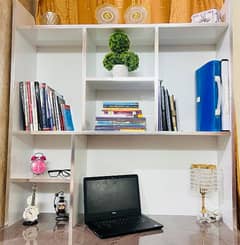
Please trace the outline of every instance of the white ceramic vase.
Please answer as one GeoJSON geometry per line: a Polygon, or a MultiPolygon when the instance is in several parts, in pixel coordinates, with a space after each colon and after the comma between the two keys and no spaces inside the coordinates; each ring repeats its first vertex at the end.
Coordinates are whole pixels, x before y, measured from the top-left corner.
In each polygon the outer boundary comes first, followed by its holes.
{"type": "Polygon", "coordinates": [[[114,65],[112,71],[113,78],[114,77],[127,77],[128,75],[128,69],[126,65],[118,64],[116,65],[114,65]]]}

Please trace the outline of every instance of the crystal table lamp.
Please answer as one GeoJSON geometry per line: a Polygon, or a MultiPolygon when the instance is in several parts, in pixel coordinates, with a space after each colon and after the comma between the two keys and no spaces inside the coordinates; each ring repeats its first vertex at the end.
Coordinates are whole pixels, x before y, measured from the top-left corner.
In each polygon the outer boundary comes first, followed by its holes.
{"type": "Polygon", "coordinates": [[[201,214],[199,218],[199,222],[202,223],[211,223],[212,221],[207,212],[207,210],[205,206],[205,201],[206,195],[207,193],[211,193],[217,191],[217,170],[216,165],[212,164],[192,164],[191,167],[191,189],[194,191],[200,192],[202,201],[201,214]]]}

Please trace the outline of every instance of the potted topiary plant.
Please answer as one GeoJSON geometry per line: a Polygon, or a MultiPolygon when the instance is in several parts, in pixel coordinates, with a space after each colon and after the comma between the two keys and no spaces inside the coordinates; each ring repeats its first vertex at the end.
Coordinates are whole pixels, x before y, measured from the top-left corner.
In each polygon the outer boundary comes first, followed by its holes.
{"type": "Polygon", "coordinates": [[[121,31],[116,31],[111,34],[109,40],[109,46],[111,50],[112,51],[104,56],[103,63],[104,67],[108,70],[112,70],[113,74],[113,76],[127,76],[129,72],[133,71],[137,69],[139,65],[139,59],[138,55],[131,51],[128,51],[130,46],[130,42],[129,38],[127,34],[121,31]]]}

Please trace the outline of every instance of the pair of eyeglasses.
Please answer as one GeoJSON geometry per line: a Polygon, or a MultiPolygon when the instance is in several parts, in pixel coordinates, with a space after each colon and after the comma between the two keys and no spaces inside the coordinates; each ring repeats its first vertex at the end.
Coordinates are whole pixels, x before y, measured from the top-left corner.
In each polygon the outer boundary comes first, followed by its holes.
{"type": "Polygon", "coordinates": [[[71,175],[71,170],[69,169],[56,169],[54,170],[48,170],[48,175],[51,177],[59,177],[57,176],[66,177],[70,177],[71,175]]]}

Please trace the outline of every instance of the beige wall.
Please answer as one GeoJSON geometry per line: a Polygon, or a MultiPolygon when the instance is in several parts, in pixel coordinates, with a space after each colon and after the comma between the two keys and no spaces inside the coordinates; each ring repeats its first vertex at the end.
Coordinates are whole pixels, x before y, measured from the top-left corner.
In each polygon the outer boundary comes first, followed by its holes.
{"type": "Polygon", "coordinates": [[[7,157],[7,142],[8,120],[8,114],[9,92],[10,65],[10,51],[11,29],[11,0],[0,0],[0,28],[1,32],[0,39],[0,89],[0,123],[1,121],[0,128],[0,140],[1,138],[0,145],[0,226],[3,224],[4,214],[5,190],[6,173],[7,157]]]}
{"type": "Polygon", "coordinates": [[[19,2],[21,2],[25,7],[26,8],[33,14],[34,14],[35,8],[35,2],[37,1],[33,0],[19,0],[19,2]]]}
{"type": "MultiPolygon", "coordinates": [[[[0,227],[4,224],[5,194],[6,177],[7,157],[7,146],[8,124],[9,86],[10,82],[10,62],[11,30],[12,3],[12,0],[0,0],[0,53],[0,105],[0,140],[1,138],[0,145],[0,227]]],[[[32,13],[34,12],[34,0],[21,0],[26,8],[32,13]]]]}
{"type": "Polygon", "coordinates": [[[10,70],[10,51],[11,29],[11,0],[0,0],[0,50],[0,100],[0,144],[0,226],[3,225],[4,213],[5,191],[6,170],[7,156],[7,143],[8,121],[9,88],[10,70]]]}

